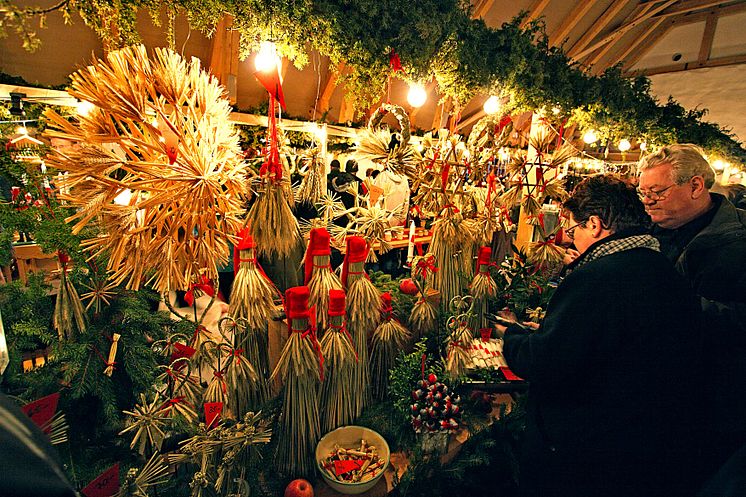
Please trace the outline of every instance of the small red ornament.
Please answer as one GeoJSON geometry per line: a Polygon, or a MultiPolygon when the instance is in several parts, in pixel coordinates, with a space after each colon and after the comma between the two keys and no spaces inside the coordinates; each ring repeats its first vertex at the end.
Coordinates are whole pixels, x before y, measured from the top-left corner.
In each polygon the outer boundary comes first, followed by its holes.
{"type": "Polygon", "coordinates": [[[399,289],[403,294],[410,295],[416,295],[420,292],[414,282],[411,278],[407,278],[402,280],[400,284],[399,289]]]}

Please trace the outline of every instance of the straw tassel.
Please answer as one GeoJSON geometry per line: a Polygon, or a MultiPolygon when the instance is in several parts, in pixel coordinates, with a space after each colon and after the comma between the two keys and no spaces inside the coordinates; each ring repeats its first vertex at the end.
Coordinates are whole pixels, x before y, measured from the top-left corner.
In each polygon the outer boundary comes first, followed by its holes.
{"type": "Polygon", "coordinates": [[[324,433],[331,431],[338,427],[350,424],[354,421],[355,397],[354,386],[352,381],[354,369],[357,363],[357,355],[350,335],[346,328],[345,295],[343,290],[330,290],[329,326],[321,340],[322,353],[325,359],[325,379],[321,386],[320,403],[321,426],[324,433]]]}
{"type": "Polygon", "coordinates": [[[393,309],[391,303],[391,295],[388,291],[381,295],[381,307],[382,321],[374,331],[371,338],[371,377],[373,388],[373,395],[375,400],[382,400],[387,396],[389,371],[393,368],[397,355],[404,349],[410,338],[410,333],[402,324],[393,317],[393,309]]]}
{"type": "Polygon", "coordinates": [[[277,432],[278,443],[276,457],[277,469],[285,475],[300,476],[312,476],[315,466],[314,448],[320,437],[318,398],[321,364],[320,348],[316,348],[317,344],[314,331],[309,322],[311,312],[308,307],[309,295],[308,286],[290,288],[286,291],[285,306],[290,335],[284,347],[277,365],[272,375],[272,380],[279,378],[283,380],[282,407],[277,432]]]}
{"type": "Polygon", "coordinates": [[[357,236],[349,236],[346,241],[347,247],[344,262],[342,278],[347,290],[347,305],[348,327],[352,335],[358,359],[353,375],[353,384],[355,388],[355,417],[358,417],[371,402],[368,338],[377,325],[379,319],[380,293],[368,278],[364,266],[370,249],[364,238],[357,236]]]}
{"type": "Polygon", "coordinates": [[[342,284],[337,276],[333,271],[330,264],[330,257],[331,251],[330,244],[331,236],[325,228],[313,228],[310,232],[308,246],[305,257],[304,265],[305,283],[308,287],[310,292],[309,305],[316,310],[316,322],[318,329],[325,330],[328,325],[329,296],[331,290],[342,290],[342,284]]]}
{"type": "Polygon", "coordinates": [[[469,287],[471,295],[474,299],[474,307],[476,319],[476,327],[480,329],[485,328],[489,328],[490,324],[487,319],[488,303],[488,298],[495,296],[497,291],[497,285],[490,273],[489,267],[493,264],[490,262],[491,254],[491,247],[484,246],[479,249],[477,261],[477,271],[469,287]]]}

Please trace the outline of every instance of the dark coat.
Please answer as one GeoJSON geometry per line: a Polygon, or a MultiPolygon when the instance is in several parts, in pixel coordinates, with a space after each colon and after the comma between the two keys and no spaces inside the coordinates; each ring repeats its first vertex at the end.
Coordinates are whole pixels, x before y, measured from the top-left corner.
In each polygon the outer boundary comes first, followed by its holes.
{"type": "Polygon", "coordinates": [[[576,268],[558,287],[548,306],[545,320],[538,331],[527,333],[515,327],[508,328],[504,341],[505,358],[513,371],[530,382],[525,438],[522,446],[521,487],[526,495],[557,496],[682,496],[695,491],[686,462],[696,460],[687,451],[694,448],[686,435],[690,433],[696,394],[698,344],[698,306],[687,285],[662,254],[646,248],[637,248],[605,256],[576,268]]]}
{"type": "Polygon", "coordinates": [[[705,345],[704,353],[707,365],[708,381],[712,386],[710,402],[712,416],[709,425],[716,431],[738,435],[741,443],[746,443],[746,211],[737,209],[727,199],[716,194],[712,194],[719,205],[711,223],[698,233],[688,244],[675,262],[676,269],[689,281],[696,295],[700,297],[704,313],[705,345]]]}

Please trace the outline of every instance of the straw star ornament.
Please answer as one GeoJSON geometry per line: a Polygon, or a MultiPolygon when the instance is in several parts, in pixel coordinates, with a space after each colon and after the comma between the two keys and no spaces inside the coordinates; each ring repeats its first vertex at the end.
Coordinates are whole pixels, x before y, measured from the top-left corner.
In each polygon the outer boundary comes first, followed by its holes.
{"type": "Polygon", "coordinates": [[[202,268],[210,279],[217,277],[217,267],[228,261],[230,244],[243,223],[240,219],[248,192],[246,179],[247,169],[241,158],[237,132],[229,122],[230,106],[218,81],[203,70],[197,58],[187,61],[171,50],[157,48],[150,59],[142,45],[108,53],[106,58],[73,74],[69,93],[74,97],[94,104],[95,108],[72,123],[50,109],[45,114],[51,125],[48,135],[78,144],[63,151],[53,151],[47,159],[49,165],[67,173],[60,197],[79,210],[67,220],[76,234],[89,224],[98,224],[101,234],[84,242],[84,247],[95,256],[106,254],[111,281],[135,290],[148,281],[160,292],[187,288],[202,268]]]}

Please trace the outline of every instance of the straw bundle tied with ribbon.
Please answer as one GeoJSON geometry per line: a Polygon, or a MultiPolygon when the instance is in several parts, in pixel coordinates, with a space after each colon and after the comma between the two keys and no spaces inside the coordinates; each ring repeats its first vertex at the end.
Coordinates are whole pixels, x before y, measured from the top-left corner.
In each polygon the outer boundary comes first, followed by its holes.
{"type": "Polygon", "coordinates": [[[297,193],[297,202],[314,205],[318,203],[327,190],[327,180],[325,172],[325,164],[323,158],[316,153],[311,156],[302,158],[308,165],[307,169],[305,173],[300,173],[303,177],[297,193]]]}
{"type": "Polygon", "coordinates": [[[329,325],[321,341],[321,348],[325,366],[324,381],[321,386],[320,405],[320,413],[323,433],[327,433],[340,426],[348,425],[354,420],[355,396],[354,386],[351,380],[357,361],[357,356],[351,336],[348,331],[346,325],[345,294],[343,290],[334,289],[329,292],[329,325]]]}
{"type": "Polygon", "coordinates": [[[85,332],[86,328],[85,311],[78,293],[68,275],[68,270],[69,256],[63,252],[58,251],[58,259],[62,267],[60,275],[60,286],[55,305],[53,316],[53,326],[57,330],[60,341],[69,340],[74,338],[74,324],[80,333],[85,332]]]}
{"type": "Polygon", "coordinates": [[[283,474],[297,476],[312,476],[315,465],[314,450],[320,436],[320,429],[318,399],[319,382],[323,377],[323,358],[313,325],[310,320],[314,314],[309,308],[309,289],[305,286],[289,288],[285,295],[285,309],[288,321],[289,337],[283,349],[277,365],[272,375],[272,381],[279,377],[283,381],[282,406],[277,432],[278,440],[276,458],[277,468],[283,474]]]}
{"type": "Polygon", "coordinates": [[[355,387],[356,398],[355,417],[359,416],[370,403],[370,380],[368,342],[368,336],[377,325],[379,319],[380,293],[367,276],[364,265],[367,258],[370,247],[364,238],[357,236],[349,236],[346,240],[346,251],[342,274],[342,281],[347,291],[347,305],[348,327],[352,335],[358,357],[358,362],[354,372],[353,383],[355,387]]]}
{"type": "Polygon", "coordinates": [[[487,319],[488,303],[488,298],[495,296],[497,291],[497,285],[490,273],[490,267],[494,264],[490,262],[492,252],[490,247],[484,246],[479,248],[476,269],[476,273],[469,287],[471,295],[474,299],[474,309],[476,324],[479,329],[489,329],[489,323],[487,319]]]}
{"type": "Polygon", "coordinates": [[[415,288],[414,295],[420,296],[413,306],[409,319],[409,323],[411,330],[416,333],[417,339],[433,331],[436,327],[437,313],[437,307],[441,297],[439,292],[428,286],[429,276],[435,273],[439,272],[439,268],[434,264],[435,258],[430,252],[422,256],[418,256],[413,259],[411,270],[411,281],[415,288]]]}
{"type": "Polygon", "coordinates": [[[330,245],[331,236],[325,228],[313,228],[310,232],[308,245],[304,262],[304,281],[310,292],[309,305],[315,308],[316,314],[315,318],[318,329],[325,330],[327,325],[330,291],[334,289],[341,290],[343,285],[331,268],[330,261],[331,250],[330,245]]]}
{"type": "Polygon", "coordinates": [[[268,328],[268,323],[277,316],[278,312],[275,302],[281,301],[282,295],[265,273],[256,258],[256,245],[250,233],[250,228],[244,228],[239,234],[239,242],[234,251],[234,265],[235,277],[231,292],[229,312],[237,325],[234,330],[236,346],[245,350],[245,358],[255,369],[258,379],[256,384],[257,390],[250,395],[257,403],[250,408],[257,409],[269,398],[269,385],[268,380],[270,372],[268,328]]]}
{"type": "Polygon", "coordinates": [[[473,318],[473,307],[474,299],[470,296],[455,296],[450,303],[450,308],[452,315],[447,321],[446,326],[449,332],[446,342],[446,355],[445,368],[451,378],[456,378],[465,374],[470,360],[470,352],[473,342],[473,332],[469,325],[473,318]]]}
{"type": "Polygon", "coordinates": [[[374,331],[371,338],[371,377],[373,388],[373,395],[375,400],[382,400],[387,396],[389,372],[394,365],[397,356],[405,347],[410,337],[410,333],[398,320],[393,317],[392,298],[390,292],[385,292],[380,296],[382,321],[374,331]]]}
{"type": "Polygon", "coordinates": [[[442,295],[441,304],[445,309],[452,298],[462,293],[463,288],[471,277],[473,269],[471,260],[473,252],[476,229],[474,220],[464,218],[457,208],[450,206],[443,209],[442,217],[433,222],[432,237],[430,250],[435,260],[435,264],[440,270],[429,275],[428,283],[442,295]]]}
{"type": "Polygon", "coordinates": [[[260,184],[258,197],[250,209],[247,218],[248,224],[257,243],[260,253],[272,257],[277,256],[281,257],[289,255],[291,251],[298,241],[300,234],[298,221],[293,214],[291,205],[294,201],[285,168],[280,158],[278,133],[275,113],[276,105],[274,96],[270,91],[269,112],[269,124],[267,132],[267,138],[266,159],[260,169],[260,184]]]}

